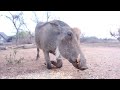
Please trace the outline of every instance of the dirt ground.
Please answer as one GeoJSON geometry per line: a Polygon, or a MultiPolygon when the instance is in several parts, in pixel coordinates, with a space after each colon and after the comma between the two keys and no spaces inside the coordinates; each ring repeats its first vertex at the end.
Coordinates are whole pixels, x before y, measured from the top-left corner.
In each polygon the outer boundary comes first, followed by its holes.
{"type": "MultiPolygon", "coordinates": [[[[36,48],[26,49],[15,49],[17,50],[14,59],[11,59],[11,63],[10,60],[10,53],[13,54],[14,49],[2,50],[0,52],[0,79],[120,79],[120,45],[118,46],[113,46],[109,44],[106,45],[102,44],[101,45],[97,44],[82,44],[81,46],[83,53],[84,53],[87,60],[87,63],[88,69],[83,71],[77,69],[73,67],[71,63],[70,63],[66,60],[67,59],[63,60],[63,67],[59,69],[54,69],[48,70],[44,64],[45,60],[44,59],[43,53],[41,50],[39,60],[35,60],[36,54],[36,48]],[[16,58],[18,60],[13,60],[16,58]],[[22,58],[22,59],[20,62],[20,58],[22,58]]],[[[54,56],[50,54],[50,56],[51,60],[55,60],[55,56],[54,56]]],[[[12,54],[11,56],[13,56],[12,54]]]]}

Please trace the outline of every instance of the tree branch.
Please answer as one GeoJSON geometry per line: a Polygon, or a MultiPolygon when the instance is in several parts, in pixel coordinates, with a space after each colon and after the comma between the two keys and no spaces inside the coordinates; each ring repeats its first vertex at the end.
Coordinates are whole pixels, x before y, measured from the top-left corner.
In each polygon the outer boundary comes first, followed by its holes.
{"type": "Polygon", "coordinates": [[[34,21],[35,23],[39,23],[39,19],[34,11],[33,12],[35,18],[36,19],[31,21],[34,21]]]}
{"type": "Polygon", "coordinates": [[[5,17],[12,21],[14,20],[10,19],[12,18],[5,15],[5,17]]]}

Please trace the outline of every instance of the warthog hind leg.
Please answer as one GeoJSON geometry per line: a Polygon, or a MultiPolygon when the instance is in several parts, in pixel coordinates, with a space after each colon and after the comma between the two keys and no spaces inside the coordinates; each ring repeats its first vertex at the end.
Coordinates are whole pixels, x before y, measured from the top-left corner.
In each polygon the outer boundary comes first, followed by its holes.
{"type": "Polygon", "coordinates": [[[44,51],[45,61],[46,59],[46,64],[48,69],[52,69],[51,63],[49,55],[49,52],[45,51],[44,51]]]}
{"type": "Polygon", "coordinates": [[[39,55],[39,48],[37,48],[37,54],[36,59],[37,61],[40,56],[39,55]]]}

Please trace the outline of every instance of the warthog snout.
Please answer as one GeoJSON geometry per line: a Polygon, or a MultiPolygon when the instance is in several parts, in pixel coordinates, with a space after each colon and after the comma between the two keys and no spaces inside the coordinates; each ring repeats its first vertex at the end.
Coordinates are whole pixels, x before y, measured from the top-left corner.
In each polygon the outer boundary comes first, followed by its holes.
{"type": "Polygon", "coordinates": [[[76,59],[76,62],[73,62],[72,65],[76,68],[81,70],[85,70],[89,68],[86,66],[81,66],[79,61],[78,63],[76,59]]]}
{"type": "Polygon", "coordinates": [[[72,65],[76,68],[81,70],[85,70],[89,68],[84,64],[85,65],[81,65],[80,58],[80,54],[79,54],[77,59],[72,60],[68,60],[71,61],[69,62],[73,64],[72,65]]]}

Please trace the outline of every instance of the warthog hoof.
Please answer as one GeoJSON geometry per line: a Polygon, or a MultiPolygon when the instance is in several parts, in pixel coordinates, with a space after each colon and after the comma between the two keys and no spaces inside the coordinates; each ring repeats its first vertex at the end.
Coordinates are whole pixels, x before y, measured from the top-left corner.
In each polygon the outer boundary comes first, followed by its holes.
{"type": "Polygon", "coordinates": [[[52,69],[52,67],[50,63],[47,63],[47,69],[52,69]]]}

